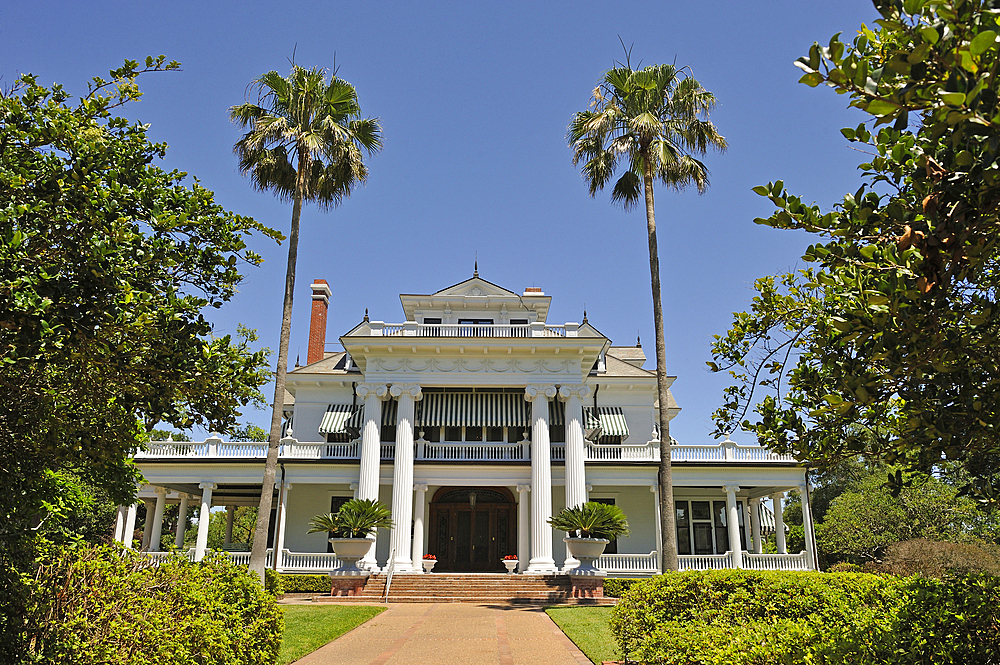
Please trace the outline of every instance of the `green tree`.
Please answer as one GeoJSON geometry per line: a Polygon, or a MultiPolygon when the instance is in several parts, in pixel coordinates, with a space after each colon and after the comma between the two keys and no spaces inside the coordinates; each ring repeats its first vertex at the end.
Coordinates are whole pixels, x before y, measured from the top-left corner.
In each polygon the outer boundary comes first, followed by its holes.
{"type": "Polygon", "coordinates": [[[281,199],[292,203],[283,309],[268,448],[250,566],[263,580],[267,536],[280,437],[301,211],[303,202],[315,202],[322,209],[336,207],[367,175],[363,151],[370,155],[382,148],[381,128],[377,119],[362,118],[355,88],[334,73],[328,80],[326,70],[318,68],[307,69],[294,64],[288,78],[273,71],[267,72],[251,84],[258,96],[256,103],[249,102],[230,108],[231,119],[247,131],[234,146],[241,172],[248,174],[255,189],[275,192],[281,199]]]}
{"type": "Polygon", "coordinates": [[[658,182],[679,191],[693,184],[702,193],[708,186],[708,169],[697,157],[712,149],[724,150],[727,143],[707,117],[717,100],[685,70],[669,65],[655,65],[634,71],[626,57],[626,63],[607,71],[594,91],[591,109],[574,114],[566,135],[573,150],[573,165],[583,162],[582,173],[592,197],[615,177],[620,164],[624,166],[612,189],[612,201],[630,210],[642,200],[645,205],[654,318],[657,386],[660,406],[659,421],[661,459],[659,470],[663,570],[677,570],[675,516],[673,502],[668,411],[666,407],[669,383],[667,378],[659,263],[654,206],[654,185],[658,182]]]}
{"type": "Polygon", "coordinates": [[[864,26],[849,45],[835,35],[826,47],[815,44],[796,64],[805,72],[800,81],[813,87],[822,84],[850,97],[850,104],[866,113],[871,124],[841,130],[845,137],[869,151],[870,157],[861,167],[864,183],[828,213],[787,192],[781,180],[753,190],[778,206],[773,216],[755,222],[781,229],[804,230],[818,237],[803,258],[814,266],[795,274],[761,280],[750,313],[737,314],[730,332],[715,343],[713,369],[732,371],[737,380],[715,418],[721,433],[741,424],[766,445],[826,468],[854,455],[900,466],[891,483],[897,492],[907,483],[907,471],[928,474],[948,461],[964,467],[968,481],[963,490],[994,506],[1000,497],[1000,312],[995,303],[1000,280],[997,225],[1000,220],[1000,83],[995,75],[1000,64],[996,0],[877,0],[875,6],[881,16],[872,27],[864,26]]]}
{"type": "Polygon", "coordinates": [[[84,485],[98,488],[114,503],[131,503],[139,475],[129,459],[159,421],[182,429],[197,425],[222,430],[234,425],[241,406],[259,397],[258,388],[268,380],[266,351],[252,351],[253,331],[242,330],[239,338],[214,336],[203,310],[222,306],[236,292],[242,265],[256,265],[260,258],[246,248],[245,237],[255,231],[277,236],[251,219],[228,212],[214,202],[212,193],[178,171],[161,170],[154,162],[163,157],[167,146],[148,141],[146,126],[113,116],[113,109],[140,98],[135,80],[140,73],[177,69],[162,57],[140,64],[129,60],[107,79],[93,78],[88,94],[75,102],[62,86],[42,87],[28,74],[0,93],[0,365],[0,528],[0,661],[16,662],[23,648],[19,633],[26,585],[36,557],[44,551],[49,525],[57,523],[84,485]]]}

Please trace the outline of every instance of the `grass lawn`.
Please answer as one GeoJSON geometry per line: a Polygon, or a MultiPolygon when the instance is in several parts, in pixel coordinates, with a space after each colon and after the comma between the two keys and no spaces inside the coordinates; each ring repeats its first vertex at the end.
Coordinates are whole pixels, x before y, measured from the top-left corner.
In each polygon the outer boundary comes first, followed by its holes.
{"type": "Polygon", "coordinates": [[[609,626],[609,618],[612,607],[554,607],[546,609],[546,612],[563,632],[597,665],[606,660],[611,661],[622,659],[609,626]]]}
{"type": "Polygon", "coordinates": [[[371,606],[326,605],[291,605],[283,607],[285,627],[277,664],[284,665],[293,662],[333,640],[384,611],[385,607],[371,606]]]}

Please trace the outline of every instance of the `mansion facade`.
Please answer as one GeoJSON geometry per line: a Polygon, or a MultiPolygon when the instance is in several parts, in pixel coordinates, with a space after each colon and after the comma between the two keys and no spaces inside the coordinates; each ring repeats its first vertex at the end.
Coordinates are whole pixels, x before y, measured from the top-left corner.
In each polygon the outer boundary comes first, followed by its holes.
{"type": "MultiPolygon", "coordinates": [[[[436,571],[499,572],[504,555],[516,555],[523,573],[562,573],[577,564],[546,520],[561,508],[591,501],[616,504],[627,514],[632,533],[611,543],[598,564],[611,575],[643,576],[659,571],[658,412],[662,407],[672,419],[680,410],[671,395],[658,403],[655,372],[644,368],[646,359],[641,346],[616,346],[586,320],[555,325],[547,321],[551,298],[535,287],[516,294],[478,277],[428,295],[401,295],[403,323],[364,320],[339,339],[344,350],[326,351],[326,317],[331,291],[324,280],[312,284],[312,313],[307,362],[287,373],[286,422],[279,460],[270,555],[272,565],[287,572],[325,572],[338,565],[323,533],[306,534],[312,516],[337,510],[348,498],[377,499],[390,506],[395,528],[381,533],[364,563],[373,570],[391,565],[396,573],[420,572],[424,554],[436,555],[436,571]]],[[[807,551],[787,554],[780,499],[791,489],[808,496],[805,469],[790,457],[727,440],[720,443],[671,442],[678,551],[681,568],[814,569],[816,561],[808,501],[803,502],[807,551]],[[777,553],[764,554],[762,543],[768,531],[776,533],[777,553]]],[[[227,542],[231,540],[233,508],[258,505],[267,442],[228,442],[212,436],[201,442],[154,441],[135,458],[147,482],[138,495],[148,506],[142,548],[157,550],[165,504],[180,503],[182,514],[198,503],[202,516],[218,505],[228,507],[227,542]]],[[[116,538],[131,542],[136,508],[120,510],[116,538]]],[[[208,519],[201,519],[193,559],[203,557],[208,537],[208,519]]],[[[227,546],[237,560],[249,554],[227,546]]]]}

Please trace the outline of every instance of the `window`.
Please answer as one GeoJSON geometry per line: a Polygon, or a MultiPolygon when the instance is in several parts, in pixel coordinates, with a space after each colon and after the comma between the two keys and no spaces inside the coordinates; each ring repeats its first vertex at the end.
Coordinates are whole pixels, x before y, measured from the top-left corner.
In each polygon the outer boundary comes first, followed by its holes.
{"type": "Polygon", "coordinates": [[[451,442],[458,442],[462,441],[462,427],[455,427],[449,426],[444,428],[445,432],[445,440],[451,442]]]}
{"type": "Polygon", "coordinates": [[[381,442],[395,442],[396,438],[396,425],[383,425],[381,428],[381,442]]]}
{"type": "Polygon", "coordinates": [[[442,323],[442,318],[438,317],[424,317],[423,322],[426,325],[436,324],[439,325],[442,323]]]}
{"type": "MultiPolygon", "coordinates": [[[[714,501],[713,505],[715,520],[715,536],[716,554],[722,554],[729,551],[729,526],[726,519],[726,501],[714,501]]],[[[732,526],[736,529],[736,524],[732,526]]]]}
{"type": "Polygon", "coordinates": [[[484,434],[484,427],[465,427],[465,441],[470,442],[482,442],[484,434]]]}
{"type": "Polygon", "coordinates": [[[426,427],[422,428],[424,440],[430,442],[440,442],[441,432],[441,427],[426,427]]]}
{"type": "MultiPolygon", "coordinates": [[[[605,548],[604,553],[609,554],[617,554],[617,539],[615,539],[610,541],[605,548]]],[[[607,505],[615,505],[615,498],[593,498],[589,501],[607,505]]]]}
{"type": "Polygon", "coordinates": [[[486,442],[504,442],[504,427],[486,427],[486,442]]]}
{"type": "Polygon", "coordinates": [[[690,501],[694,553],[697,555],[714,554],[713,531],[711,507],[710,501],[690,501]]]}
{"type": "Polygon", "coordinates": [[[510,324],[513,325],[527,325],[528,323],[528,319],[510,319],[510,324]]]}
{"type": "Polygon", "coordinates": [[[675,501],[675,507],[677,535],[677,549],[679,555],[690,555],[691,551],[689,510],[687,501],[675,501]]]}
{"type": "Polygon", "coordinates": [[[507,443],[518,443],[524,439],[526,428],[522,427],[507,427],[507,443]]]}
{"type": "Polygon", "coordinates": [[[550,443],[565,443],[565,425],[551,425],[549,433],[550,443]]]}
{"type": "Polygon", "coordinates": [[[467,319],[459,319],[458,324],[482,325],[493,325],[494,322],[493,319],[479,319],[469,318],[467,319]]]}
{"type": "Polygon", "coordinates": [[[352,439],[351,435],[345,432],[339,433],[326,433],[326,443],[349,443],[352,439]]]}
{"type": "MultiPolygon", "coordinates": [[[[336,514],[344,504],[353,497],[332,496],[331,498],[330,511],[332,514],[336,514]]],[[[327,552],[332,554],[333,549],[331,544],[328,539],[327,544],[327,552]]]]}

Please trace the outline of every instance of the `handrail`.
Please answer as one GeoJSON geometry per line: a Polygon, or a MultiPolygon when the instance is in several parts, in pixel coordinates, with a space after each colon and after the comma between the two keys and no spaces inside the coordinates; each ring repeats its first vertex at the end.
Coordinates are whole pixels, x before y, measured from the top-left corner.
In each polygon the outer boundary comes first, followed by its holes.
{"type": "Polygon", "coordinates": [[[395,547],[392,547],[390,551],[389,558],[386,568],[386,580],[382,602],[387,603],[391,583],[394,571],[395,555],[395,547]]]}

